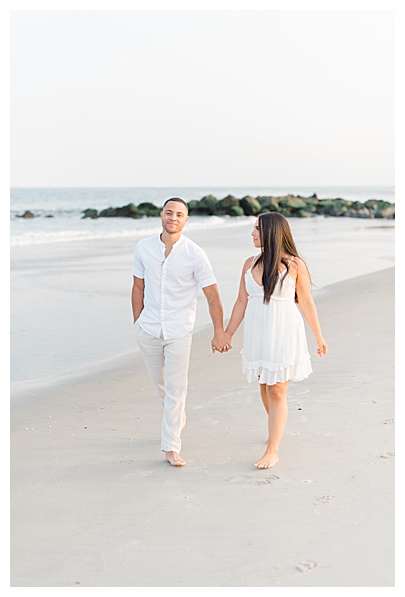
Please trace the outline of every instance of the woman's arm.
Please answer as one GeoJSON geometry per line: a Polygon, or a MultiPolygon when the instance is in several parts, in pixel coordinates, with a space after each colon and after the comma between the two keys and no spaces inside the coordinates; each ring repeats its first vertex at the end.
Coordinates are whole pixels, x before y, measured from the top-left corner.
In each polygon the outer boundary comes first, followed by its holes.
{"type": "Polygon", "coordinates": [[[323,337],[319,321],[316,307],[312,296],[310,278],[308,270],[304,262],[300,259],[296,259],[295,261],[297,268],[296,290],[298,299],[298,303],[303,314],[315,338],[317,346],[317,354],[322,357],[327,353],[328,347],[323,337]]]}
{"type": "Polygon", "coordinates": [[[246,290],[245,281],[245,273],[249,268],[252,262],[252,258],[250,258],[245,261],[242,271],[240,283],[239,288],[238,296],[234,304],[229,322],[226,328],[225,332],[229,337],[231,342],[232,337],[238,328],[242,321],[243,321],[248,301],[248,295],[246,290]]]}

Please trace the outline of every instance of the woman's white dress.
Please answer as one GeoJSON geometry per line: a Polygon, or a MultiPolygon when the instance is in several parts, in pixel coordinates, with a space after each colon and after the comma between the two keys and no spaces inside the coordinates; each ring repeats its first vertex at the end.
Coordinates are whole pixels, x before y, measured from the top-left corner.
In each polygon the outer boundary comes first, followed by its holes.
{"type": "Polygon", "coordinates": [[[248,382],[257,381],[262,384],[272,385],[278,382],[295,381],[303,380],[311,374],[312,370],[303,318],[294,300],[295,294],[295,283],[292,277],[285,270],[279,274],[279,279],[268,304],[263,303],[263,289],[253,278],[250,267],[245,274],[245,282],[248,295],[248,303],[245,314],[244,323],[244,340],[242,353],[243,371],[246,375],[248,382]],[[282,287],[280,281],[284,277],[282,287]]]}

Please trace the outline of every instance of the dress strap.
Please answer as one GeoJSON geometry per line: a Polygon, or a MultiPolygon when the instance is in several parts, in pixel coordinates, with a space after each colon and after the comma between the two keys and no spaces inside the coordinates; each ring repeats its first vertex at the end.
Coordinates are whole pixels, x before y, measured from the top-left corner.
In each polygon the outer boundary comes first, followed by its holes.
{"type": "Polygon", "coordinates": [[[293,258],[292,256],[288,263],[288,267],[294,259],[294,255],[293,258]]]}

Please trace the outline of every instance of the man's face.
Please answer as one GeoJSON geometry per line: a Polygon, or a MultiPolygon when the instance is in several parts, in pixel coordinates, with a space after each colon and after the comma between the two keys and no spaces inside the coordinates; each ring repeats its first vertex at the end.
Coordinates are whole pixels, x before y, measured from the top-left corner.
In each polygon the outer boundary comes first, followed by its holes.
{"type": "Polygon", "coordinates": [[[174,234],[178,233],[182,231],[188,219],[188,211],[186,206],[179,202],[175,201],[169,201],[164,207],[161,213],[162,226],[165,231],[169,234],[174,234]]]}

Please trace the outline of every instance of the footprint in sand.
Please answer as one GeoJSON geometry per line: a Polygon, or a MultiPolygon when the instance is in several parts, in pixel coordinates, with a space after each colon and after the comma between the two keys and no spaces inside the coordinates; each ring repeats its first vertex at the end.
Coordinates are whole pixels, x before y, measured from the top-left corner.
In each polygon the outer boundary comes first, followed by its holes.
{"type": "Polygon", "coordinates": [[[383,454],[382,453],[381,458],[388,459],[393,459],[395,456],[395,452],[387,452],[383,454]]]}
{"type": "Polygon", "coordinates": [[[231,477],[229,480],[230,483],[238,483],[258,485],[268,485],[280,479],[280,477],[276,475],[271,475],[271,476],[263,479],[257,480],[247,476],[239,476],[231,477]]]}
{"type": "Polygon", "coordinates": [[[301,572],[304,573],[314,569],[318,567],[319,566],[318,562],[312,561],[303,561],[295,567],[301,572]]]}
{"type": "Polygon", "coordinates": [[[317,503],[328,503],[332,502],[335,498],[335,496],[323,495],[325,496],[319,496],[317,499],[317,503]]]}
{"type": "Polygon", "coordinates": [[[256,485],[267,485],[272,483],[280,479],[280,477],[276,475],[273,475],[269,477],[256,482],[256,485]]]}
{"type": "Polygon", "coordinates": [[[228,479],[228,482],[231,483],[246,483],[247,481],[250,482],[251,480],[250,478],[241,476],[236,476],[228,479]]]}

